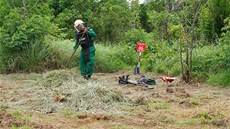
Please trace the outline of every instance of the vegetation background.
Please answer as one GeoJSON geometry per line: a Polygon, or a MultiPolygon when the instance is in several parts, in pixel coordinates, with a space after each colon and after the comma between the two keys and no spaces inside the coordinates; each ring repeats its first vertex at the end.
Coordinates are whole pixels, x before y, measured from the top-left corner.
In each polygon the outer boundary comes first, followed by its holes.
{"type": "Polygon", "coordinates": [[[187,78],[187,82],[192,82],[203,81],[213,85],[222,86],[230,86],[230,0],[147,0],[143,3],[139,5],[138,0],[41,0],[0,0],[0,73],[25,72],[43,72],[48,70],[70,68],[78,66],[79,52],[68,62],[72,52],[75,41],[75,31],[73,24],[76,19],[81,19],[97,33],[97,38],[95,42],[97,51],[95,69],[96,72],[115,72],[119,70],[132,69],[137,62],[137,54],[135,51],[135,46],[137,42],[145,42],[147,45],[147,50],[143,55],[141,69],[142,70],[165,74],[167,71],[170,76],[181,76],[187,78]]]}

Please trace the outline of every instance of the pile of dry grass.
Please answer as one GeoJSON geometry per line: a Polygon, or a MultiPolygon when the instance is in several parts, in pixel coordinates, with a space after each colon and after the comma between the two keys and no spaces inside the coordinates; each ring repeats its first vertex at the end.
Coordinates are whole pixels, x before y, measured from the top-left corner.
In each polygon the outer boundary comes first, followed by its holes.
{"type": "Polygon", "coordinates": [[[25,110],[36,110],[41,112],[48,113],[61,112],[67,110],[71,110],[88,113],[98,113],[117,114],[121,113],[119,108],[121,104],[125,104],[129,103],[129,98],[128,98],[118,91],[114,89],[110,88],[110,84],[106,81],[85,80],[81,78],[79,73],[77,73],[73,70],[58,70],[60,71],[54,70],[56,71],[51,71],[42,75],[42,77],[35,82],[31,82],[28,86],[23,86],[23,89],[17,90],[18,94],[24,95],[20,99],[16,99],[14,103],[8,103],[8,106],[25,110]]]}

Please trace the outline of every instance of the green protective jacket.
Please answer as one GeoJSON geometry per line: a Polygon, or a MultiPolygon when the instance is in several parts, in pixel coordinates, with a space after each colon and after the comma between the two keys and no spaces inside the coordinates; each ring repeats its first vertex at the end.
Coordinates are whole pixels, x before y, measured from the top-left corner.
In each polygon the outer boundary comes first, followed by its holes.
{"type": "MultiPolygon", "coordinates": [[[[89,28],[88,29],[88,34],[91,41],[94,41],[96,37],[96,34],[93,29],[89,28]]],[[[75,47],[74,45],[73,49],[75,50],[79,47],[79,43],[78,45],[79,41],[79,39],[78,41],[76,37],[75,47]]],[[[95,46],[93,45],[91,46],[90,47],[90,52],[96,51],[95,46]]]]}
{"type": "Polygon", "coordinates": [[[81,48],[81,53],[79,61],[80,65],[80,71],[82,76],[87,76],[85,75],[91,76],[93,74],[94,68],[95,51],[96,51],[94,44],[94,39],[95,41],[96,33],[92,30],[94,29],[89,28],[88,31],[88,33],[84,34],[82,33],[84,32],[78,32],[76,36],[76,42],[74,47],[75,51],[81,44],[82,50],[81,48]],[[80,45],[79,43],[80,41],[80,45]]]}

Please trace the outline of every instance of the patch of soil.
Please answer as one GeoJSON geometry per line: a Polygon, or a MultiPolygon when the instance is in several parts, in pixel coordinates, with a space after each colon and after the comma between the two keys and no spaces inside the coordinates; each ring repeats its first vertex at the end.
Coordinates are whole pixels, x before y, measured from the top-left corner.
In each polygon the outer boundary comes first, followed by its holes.
{"type": "Polygon", "coordinates": [[[0,115],[0,128],[4,128],[7,129],[5,128],[18,127],[24,127],[22,126],[26,127],[24,126],[28,127],[32,127],[36,129],[55,129],[55,127],[50,125],[45,125],[41,123],[39,124],[32,122],[22,122],[18,120],[10,114],[9,113],[5,113],[1,112],[0,115]]]}
{"type": "Polygon", "coordinates": [[[0,113],[0,127],[4,128],[7,127],[12,127],[13,126],[20,127],[24,125],[23,123],[16,120],[16,118],[11,115],[7,113],[0,113]]]}
{"type": "Polygon", "coordinates": [[[180,102],[179,101],[179,106],[182,108],[191,108],[196,106],[194,105],[188,100],[184,100],[180,102]]]}

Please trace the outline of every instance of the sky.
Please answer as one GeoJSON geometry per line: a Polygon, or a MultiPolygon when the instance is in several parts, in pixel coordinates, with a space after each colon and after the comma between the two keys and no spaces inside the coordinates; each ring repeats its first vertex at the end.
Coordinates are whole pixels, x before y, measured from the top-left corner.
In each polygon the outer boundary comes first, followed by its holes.
{"type": "Polygon", "coordinates": [[[141,5],[144,1],[145,0],[139,0],[139,2],[141,5]]]}
{"type": "MultiPolygon", "coordinates": [[[[139,1],[139,5],[140,4],[144,3],[145,0],[137,0],[139,1]]],[[[129,2],[132,0],[127,0],[129,2]]]]}

